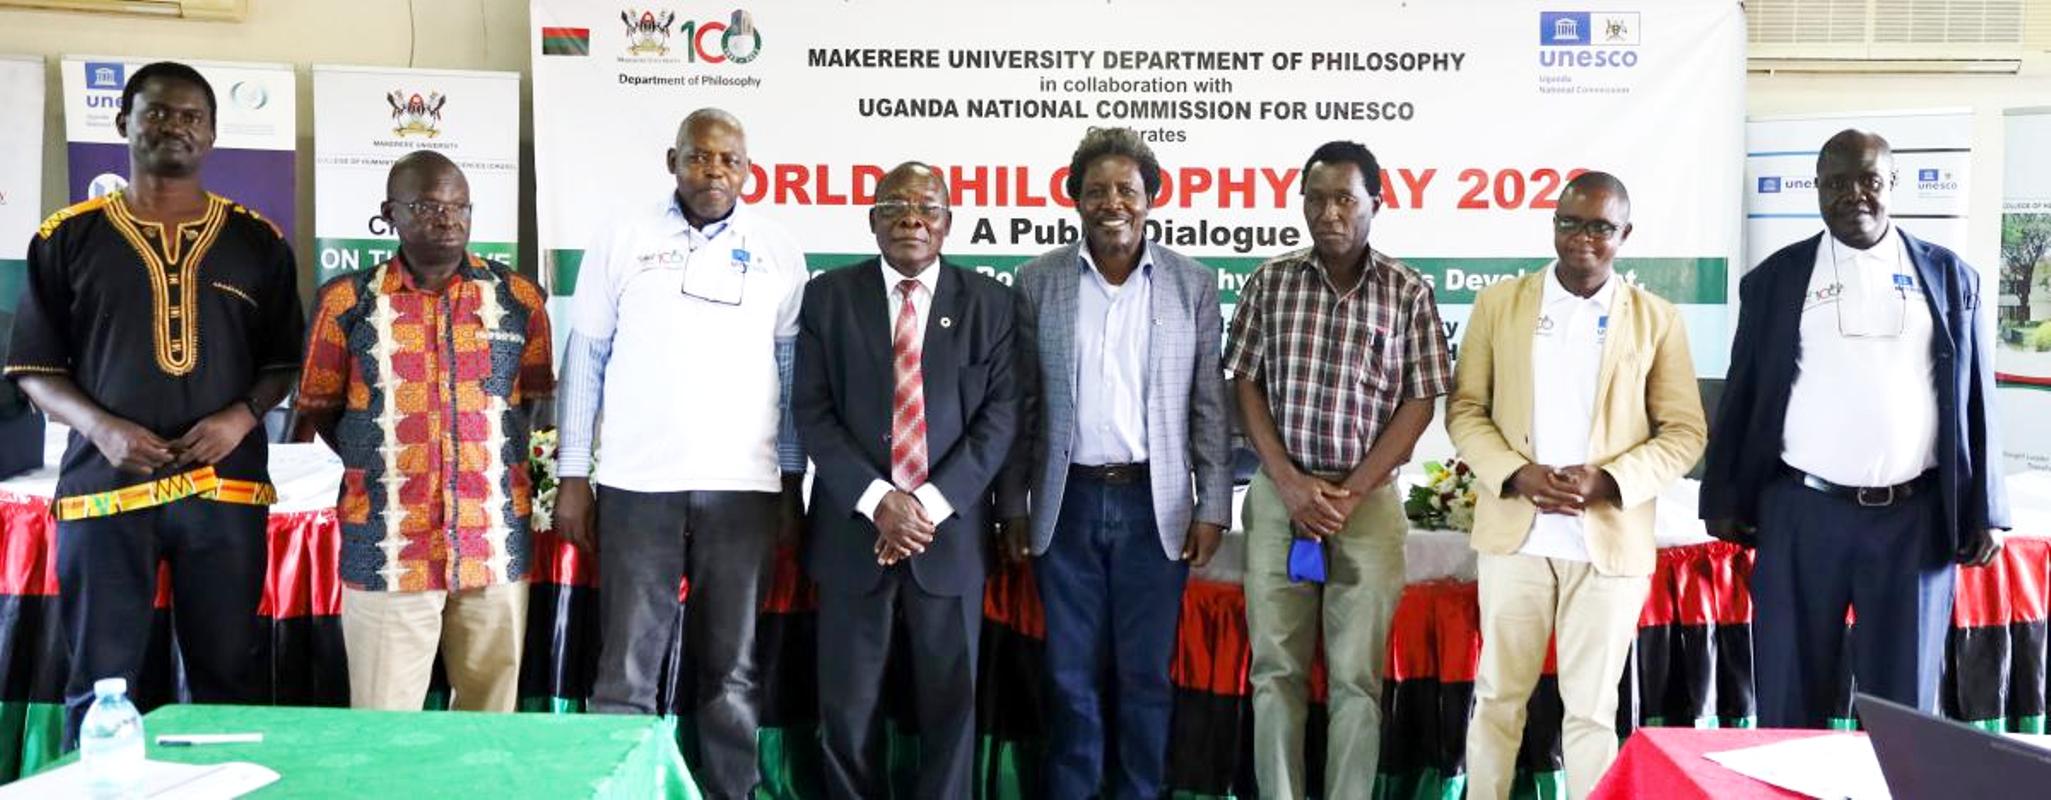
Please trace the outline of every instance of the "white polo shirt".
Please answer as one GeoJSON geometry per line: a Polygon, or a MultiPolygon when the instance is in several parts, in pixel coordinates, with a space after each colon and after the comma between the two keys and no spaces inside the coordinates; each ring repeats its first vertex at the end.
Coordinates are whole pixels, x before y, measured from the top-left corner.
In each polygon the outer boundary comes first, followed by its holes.
{"type": "Polygon", "coordinates": [[[606,486],[638,492],[713,491],[780,491],[777,446],[782,386],[774,353],[777,337],[794,337],[807,273],[801,249],[783,230],[744,206],[702,230],[690,227],[673,194],[661,204],[621,218],[585,251],[571,308],[572,332],[592,340],[611,340],[600,399],[599,455],[593,480],[606,486]]]}
{"type": "MultiPolygon", "coordinates": [[[[1545,268],[1539,317],[1532,339],[1533,398],[1532,443],[1537,463],[1553,468],[1584,464],[1588,454],[1602,355],[1606,341],[1610,312],[1619,281],[1613,274],[1591,297],[1583,298],[1567,290],[1558,279],[1556,263],[1545,268]]],[[[1580,516],[1541,513],[1537,515],[1519,554],[1585,562],[1591,561],[1580,516]]]]}
{"type": "Polygon", "coordinates": [[[1903,483],[1936,466],[1938,415],[1933,376],[1933,321],[1922,283],[1897,231],[1893,227],[1869,250],[1855,249],[1824,234],[1803,304],[1796,374],[1784,420],[1783,460],[1792,467],[1844,486],[1873,487],[1903,483]]]}

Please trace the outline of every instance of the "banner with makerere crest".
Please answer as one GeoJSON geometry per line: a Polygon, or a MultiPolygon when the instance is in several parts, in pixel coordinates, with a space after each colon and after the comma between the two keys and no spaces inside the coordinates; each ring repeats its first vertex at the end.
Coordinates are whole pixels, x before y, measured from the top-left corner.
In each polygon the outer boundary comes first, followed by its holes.
{"type": "Polygon", "coordinates": [[[379,215],[389,168],[399,158],[414,151],[431,150],[445,155],[462,169],[468,182],[472,205],[471,252],[513,265],[517,250],[520,175],[519,160],[519,73],[352,67],[318,65],[313,68],[313,96],[315,100],[315,262],[319,282],[356,270],[372,267],[393,256],[397,247],[396,235],[379,215]]]}
{"type": "Polygon", "coordinates": [[[1213,267],[1228,317],[1247,276],[1263,259],[1308,245],[1300,199],[1302,164],[1318,144],[1340,138],[1366,143],[1380,159],[1383,209],[1373,222],[1373,246],[1407,262],[1434,284],[1449,341],[1457,344],[1479,289],[1544,267],[1553,257],[1551,210],[1564,183],[1584,168],[1613,172],[1631,187],[1634,232],[1617,265],[1621,276],[1679,304],[1700,374],[1722,376],[1728,355],[1727,313],[1742,248],[1744,16],[1738,3],[1487,1],[1449,4],[1374,0],[1283,0],[1257,5],[1225,0],[1045,0],[1041,2],[890,0],[733,4],[685,1],[530,0],[538,251],[545,282],[557,297],[573,293],[585,246],[613,218],[658,204],[673,183],[660,164],[683,115],[706,105],[728,109],[745,123],[752,168],[742,199],[796,235],[814,270],[849,264],[877,252],[864,212],[883,173],[902,160],[928,161],[947,177],[954,216],[945,251],[957,262],[1007,282],[1018,263],[1078,237],[1076,213],[1064,187],[1070,153],[1090,126],[1129,126],[1150,142],[1165,172],[1145,228],[1151,238],[1213,267]]]}

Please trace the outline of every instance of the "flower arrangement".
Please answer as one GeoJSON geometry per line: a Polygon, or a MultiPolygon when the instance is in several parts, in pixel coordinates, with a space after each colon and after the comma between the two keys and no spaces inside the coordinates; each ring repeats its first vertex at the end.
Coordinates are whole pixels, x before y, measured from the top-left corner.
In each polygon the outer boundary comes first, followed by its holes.
{"type": "Polygon", "coordinates": [[[1425,478],[1424,483],[1412,487],[1405,502],[1405,514],[1416,526],[1427,529],[1448,529],[1471,532],[1477,498],[1474,473],[1471,468],[1455,457],[1443,463],[1434,461],[1424,464],[1425,478]]]}
{"type": "Polygon", "coordinates": [[[558,488],[557,463],[558,431],[552,427],[535,429],[530,435],[528,467],[532,492],[530,520],[530,530],[537,532],[551,531],[553,527],[553,514],[558,488]]]}

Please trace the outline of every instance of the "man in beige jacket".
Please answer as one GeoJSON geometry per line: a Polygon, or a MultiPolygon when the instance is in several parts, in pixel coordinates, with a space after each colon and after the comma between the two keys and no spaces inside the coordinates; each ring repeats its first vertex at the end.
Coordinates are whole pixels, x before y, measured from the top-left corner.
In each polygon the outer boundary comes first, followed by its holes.
{"type": "Polygon", "coordinates": [[[1546,658],[1548,639],[1556,639],[1568,797],[1585,797],[1615,757],[1617,691],[1655,565],[1654,498],[1695,463],[1705,444],[1706,426],[1682,320],[1673,304],[1614,276],[1613,258],[1631,232],[1629,195],[1621,182],[1606,173],[1588,172],[1568,183],[1554,216],[1555,262],[1542,271],[1495,285],[1478,296],[1458,358],[1447,423],[1450,439],[1475,472],[1480,493],[1471,542],[1478,552],[1482,648],[1466,750],[1471,798],[1507,798],[1530,697],[1546,658]]]}

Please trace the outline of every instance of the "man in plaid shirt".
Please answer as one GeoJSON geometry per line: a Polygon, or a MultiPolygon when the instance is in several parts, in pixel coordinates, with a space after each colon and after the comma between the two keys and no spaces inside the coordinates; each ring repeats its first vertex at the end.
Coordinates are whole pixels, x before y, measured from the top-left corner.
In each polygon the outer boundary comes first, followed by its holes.
{"type": "Polygon", "coordinates": [[[1379,751],[1381,675],[1390,620],[1404,583],[1404,540],[1408,526],[1393,478],[1433,416],[1434,400],[1451,389],[1450,357],[1429,283],[1411,268],[1368,247],[1370,222],[1381,206],[1379,163],[1361,144],[1339,141],[1319,147],[1303,168],[1304,217],[1315,246],[1279,256],[1261,265],[1245,284],[1229,331],[1224,363],[1261,466],[1245,498],[1242,522],[1247,538],[1245,593],[1253,661],[1256,774],[1262,796],[1303,797],[1308,793],[1302,756],[1310,666],[1321,629],[1330,691],[1324,798],[1369,797],[1376,777],[1379,751]],[[1290,551],[1298,538],[1316,542],[1327,564],[1326,583],[1291,580],[1290,551]]]}

